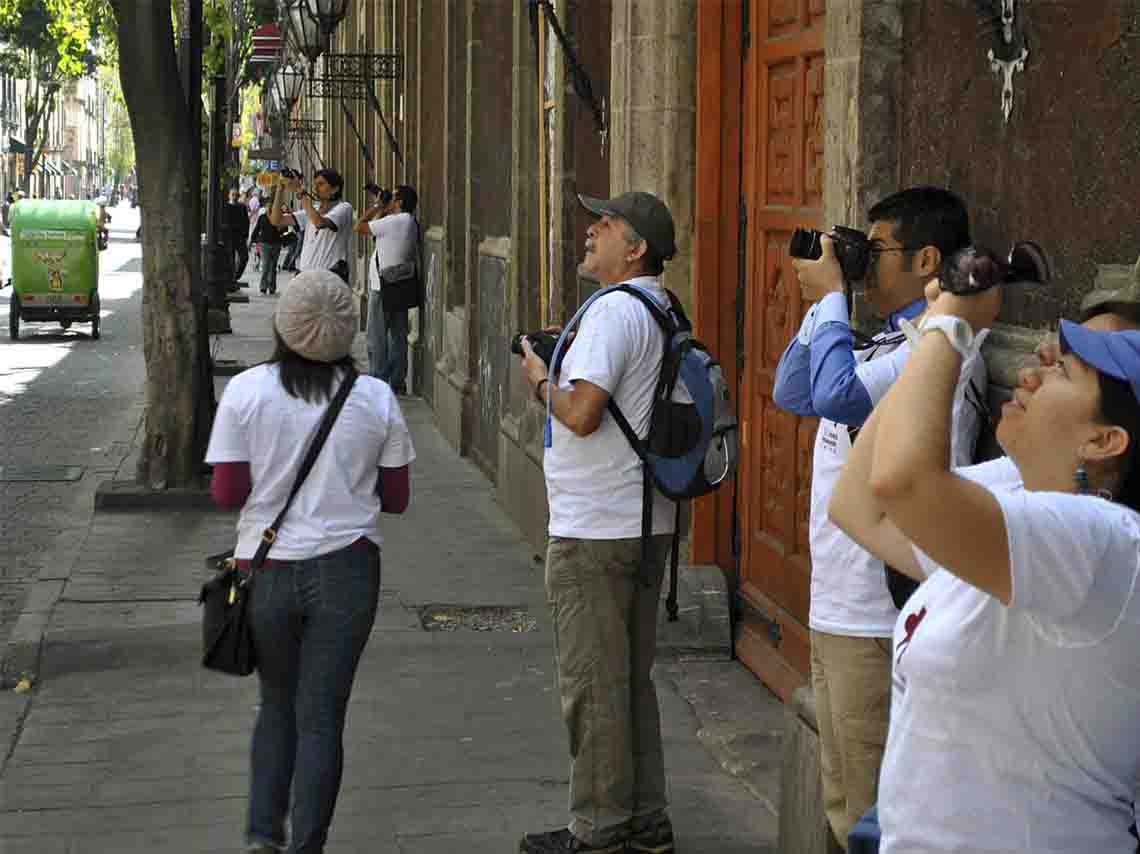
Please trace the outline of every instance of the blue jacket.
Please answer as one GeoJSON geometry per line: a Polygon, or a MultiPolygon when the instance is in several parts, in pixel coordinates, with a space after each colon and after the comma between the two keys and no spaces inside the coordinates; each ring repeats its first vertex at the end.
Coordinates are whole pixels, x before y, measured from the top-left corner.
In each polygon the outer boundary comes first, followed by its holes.
{"type": "MultiPolygon", "coordinates": [[[[841,424],[860,426],[872,412],[872,399],[855,372],[854,340],[847,311],[846,298],[842,293],[831,293],[815,304],[806,315],[798,333],[785,350],[777,367],[773,399],[778,406],[797,415],[823,417],[841,424]]],[[[883,334],[898,331],[900,318],[913,319],[926,309],[926,300],[921,298],[891,314],[883,334]]]]}

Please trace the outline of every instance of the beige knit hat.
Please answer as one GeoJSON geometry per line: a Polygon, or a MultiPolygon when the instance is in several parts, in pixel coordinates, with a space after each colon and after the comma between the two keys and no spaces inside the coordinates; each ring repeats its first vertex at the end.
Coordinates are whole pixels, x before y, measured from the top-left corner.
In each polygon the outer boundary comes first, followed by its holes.
{"type": "Polygon", "coordinates": [[[275,311],[275,327],[282,340],[291,350],[308,359],[320,362],[335,362],[350,353],[358,323],[356,301],[352,292],[337,275],[329,271],[308,271],[295,276],[282,292],[275,311]]]}

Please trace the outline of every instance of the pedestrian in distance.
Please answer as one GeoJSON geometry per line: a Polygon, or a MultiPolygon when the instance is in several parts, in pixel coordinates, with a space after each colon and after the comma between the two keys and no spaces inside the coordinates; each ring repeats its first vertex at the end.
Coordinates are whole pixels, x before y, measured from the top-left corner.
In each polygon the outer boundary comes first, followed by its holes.
{"type": "Polygon", "coordinates": [[[387,384],[356,373],[351,349],[358,322],[355,298],[329,270],[299,274],[284,289],[273,316],[276,348],[271,359],[236,376],[225,388],[215,418],[206,458],[215,468],[211,488],[215,501],[224,508],[242,507],[234,555],[240,568],[247,568],[263,534],[284,505],[311,440],[332,398],[345,382],[354,380],[342,410],[276,534],[266,562],[253,576],[252,627],[261,699],[253,735],[246,841],[250,851],[319,854],[325,845],[341,781],[346,711],[357,667],[376,617],[381,575],[381,513],[402,513],[409,503],[409,467],[416,454],[399,405],[387,384]]]}
{"type": "Polygon", "coordinates": [[[296,262],[297,269],[301,272],[331,270],[346,284],[350,282],[349,251],[353,221],[353,207],[342,198],[343,180],[337,170],[326,168],[314,173],[311,192],[303,187],[300,176],[279,176],[270,212],[270,221],[274,226],[292,225],[303,234],[303,244],[296,262]],[[294,192],[300,206],[288,211],[282,210],[286,190],[294,192]]]}
{"type": "Polygon", "coordinates": [[[957,469],[947,462],[951,398],[962,355],[976,349],[1000,307],[1000,287],[966,296],[938,292],[935,283],[927,319],[902,375],[865,425],[832,499],[830,513],[841,527],[899,570],[923,580],[898,619],[894,637],[892,721],[883,764],[878,807],[883,853],[967,851],[1082,851],[1130,854],[1138,848],[1132,826],[1134,788],[1140,766],[1140,671],[1134,661],[1140,638],[1140,598],[1134,595],[1140,575],[1140,504],[1140,331],[1100,331],[1119,324],[1101,314],[1082,325],[1061,321],[1058,362],[1021,374],[1011,402],[1004,404],[996,435],[1009,458],[957,469]]]}
{"type": "Polygon", "coordinates": [[[369,266],[369,294],[367,330],[370,374],[389,382],[398,395],[406,394],[407,358],[409,326],[409,309],[384,310],[383,301],[384,277],[411,264],[420,276],[421,237],[419,224],[414,215],[418,198],[414,188],[402,184],[384,201],[384,191],[377,187],[376,201],[355,225],[356,232],[373,236],[376,245],[369,266]]]}
{"type": "Polygon", "coordinates": [[[229,199],[225,207],[225,237],[233,263],[233,285],[232,289],[236,289],[238,281],[242,278],[249,259],[248,232],[249,226],[248,211],[237,190],[230,190],[229,199]]]}
{"type": "Polygon", "coordinates": [[[252,231],[251,245],[257,247],[261,259],[259,287],[260,293],[270,295],[277,294],[277,264],[282,244],[282,231],[269,221],[267,208],[262,208],[257,215],[252,231]]]}
{"type": "MultiPolygon", "coordinates": [[[[524,835],[518,850],[524,854],[650,852],[668,854],[675,849],[669,816],[658,702],[651,675],[656,646],[657,611],[666,560],[675,526],[675,505],[654,489],[649,565],[642,566],[643,465],[607,407],[611,397],[640,438],[646,437],[665,347],[662,330],[647,306],[630,293],[616,292],[599,297],[586,311],[558,371],[551,370],[524,340],[523,372],[537,398],[548,403],[552,417],[544,464],[550,515],[545,581],[555,629],[557,668],[563,718],[569,734],[571,765],[569,827],[524,835]]],[[[672,300],[659,279],[675,250],[673,216],[662,201],[648,192],[632,192],[607,201],[579,196],[581,203],[598,217],[587,230],[583,267],[605,286],[628,282],[669,311],[672,300]]]]}
{"type": "MultiPolygon", "coordinates": [[[[773,402],[793,414],[820,418],[813,449],[809,530],[811,577],[809,616],[811,676],[818,722],[824,810],[836,840],[844,850],[853,825],[876,801],[880,766],[887,735],[890,706],[891,637],[900,610],[888,585],[885,564],[834,525],[826,512],[836,482],[846,464],[853,438],[900,373],[911,352],[899,324],[919,317],[927,310],[925,287],[936,277],[945,259],[970,243],[968,216],[963,202],[947,189],[915,186],[886,197],[869,209],[868,263],[862,284],[873,309],[888,322],[871,340],[857,344],[849,316],[845,277],[832,237],[823,236],[819,260],[791,259],[804,299],[814,303],[777,364],[773,402]]],[[[971,463],[983,415],[970,401],[984,407],[986,365],[977,353],[963,364],[954,399],[953,461],[958,465],[971,463]]]]}

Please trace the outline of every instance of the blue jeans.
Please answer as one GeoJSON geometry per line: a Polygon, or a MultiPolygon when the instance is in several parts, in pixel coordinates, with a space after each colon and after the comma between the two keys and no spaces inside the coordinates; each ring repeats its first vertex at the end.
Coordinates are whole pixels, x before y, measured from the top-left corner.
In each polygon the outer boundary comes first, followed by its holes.
{"type": "Polygon", "coordinates": [[[277,265],[281,245],[275,244],[260,243],[262,262],[259,289],[262,293],[276,293],[277,265]]]}
{"type": "Polygon", "coordinates": [[[380,586],[380,550],[350,547],[310,559],[269,566],[257,572],[253,589],[252,625],[262,700],[253,734],[247,842],[285,845],[285,816],[290,815],[292,854],[318,854],[323,851],[338,794],[343,768],[343,734],[346,712],[356,669],[376,616],[380,586]]]}
{"type": "Polygon", "coordinates": [[[367,333],[370,375],[388,382],[394,388],[402,388],[406,386],[409,321],[409,310],[400,310],[386,316],[383,308],[381,292],[372,290],[369,294],[367,333]]]}

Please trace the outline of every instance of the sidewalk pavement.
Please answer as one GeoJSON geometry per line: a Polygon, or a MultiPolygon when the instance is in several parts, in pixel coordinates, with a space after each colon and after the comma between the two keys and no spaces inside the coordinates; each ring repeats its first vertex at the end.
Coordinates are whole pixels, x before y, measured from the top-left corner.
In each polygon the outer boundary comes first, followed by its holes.
{"type": "MultiPolygon", "coordinates": [[[[566,734],[559,718],[550,622],[544,599],[541,565],[494,501],[493,487],[472,464],[456,455],[433,426],[431,412],[420,400],[404,399],[403,406],[416,443],[412,504],[405,516],[385,518],[381,610],[356,681],[346,729],[346,770],[328,849],[331,854],[433,854],[445,852],[514,853],[520,834],[566,823],[568,760],[566,734]]],[[[257,679],[233,679],[201,669],[198,588],[206,575],[202,557],[231,546],[236,515],[215,510],[151,510],[98,512],[48,614],[32,691],[0,693],[0,854],[87,854],[91,852],[221,852],[242,850],[249,742],[257,701],[257,679]]],[[[774,851],[783,707],[737,662],[661,660],[656,671],[677,847],[688,854],[729,854],[774,851]]],[[[235,334],[222,339],[220,355],[252,362],[269,355],[273,299],[253,292],[251,304],[232,308],[235,334]]]]}

